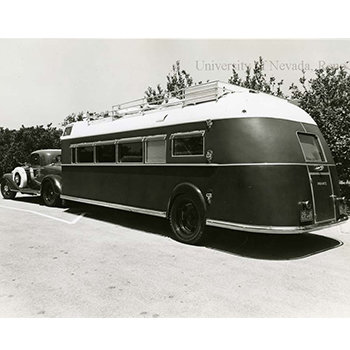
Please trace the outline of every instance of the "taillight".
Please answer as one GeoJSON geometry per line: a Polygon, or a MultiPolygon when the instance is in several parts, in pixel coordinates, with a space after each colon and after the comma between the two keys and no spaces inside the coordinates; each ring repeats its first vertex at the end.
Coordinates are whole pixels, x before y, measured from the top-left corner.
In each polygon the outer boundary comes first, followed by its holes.
{"type": "Polygon", "coordinates": [[[302,201],[297,204],[299,204],[300,212],[300,222],[302,223],[306,223],[313,222],[313,210],[312,205],[310,201],[302,201]]]}

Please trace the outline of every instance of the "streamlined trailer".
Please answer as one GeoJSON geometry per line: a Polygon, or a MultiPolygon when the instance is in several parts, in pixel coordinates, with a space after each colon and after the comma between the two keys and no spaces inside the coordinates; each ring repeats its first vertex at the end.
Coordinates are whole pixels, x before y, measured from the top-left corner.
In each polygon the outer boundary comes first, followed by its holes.
{"type": "Polygon", "coordinates": [[[345,200],[340,195],[336,168],[329,149],[319,129],[313,119],[303,110],[286,100],[255,91],[215,81],[184,89],[176,98],[172,97],[156,102],[143,99],[114,106],[109,117],[98,120],[77,122],[66,127],[61,140],[62,148],[62,199],[93,204],[129,211],[169,218],[175,238],[182,242],[196,244],[203,238],[206,225],[238,230],[267,233],[297,233],[308,232],[347,220],[345,200]]]}

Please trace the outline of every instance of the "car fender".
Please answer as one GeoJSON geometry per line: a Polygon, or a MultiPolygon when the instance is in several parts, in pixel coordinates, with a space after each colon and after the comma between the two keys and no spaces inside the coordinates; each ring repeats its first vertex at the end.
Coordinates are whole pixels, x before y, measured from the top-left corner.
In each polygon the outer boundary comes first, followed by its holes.
{"type": "Polygon", "coordinates": [[[175,186],[175,187],[172,192],[168,202],[167,209],[167,217],[169,217],[171,206],[174,200],[178,195],[183,194],[189,194],[194,196],[198,198],[200,201],[205,211],[206,211],[207,207],[206,202],[202,193],[200,189],[196,186],[191,183],[190,183],[184,182],[186,183],[181,183],[175,186]]]}
{"type": "Polygon", "coordinates": [[[41,183],[41,187],[40,192],[42,195],[42,190],[46,182],[51,182],[53,185],[56,193],[60,195],[62,192],[62,177],[58,175],[51,174],[44,177],[41,183]]]}
{"type": "Polygon", "coordinates": [[[11,191],[20,191],[20,189],[13,180],[13,176],[12,173],[7,173],[3,175],[1,181],[2,183],[5,179],[7,181],[11,191]]]}

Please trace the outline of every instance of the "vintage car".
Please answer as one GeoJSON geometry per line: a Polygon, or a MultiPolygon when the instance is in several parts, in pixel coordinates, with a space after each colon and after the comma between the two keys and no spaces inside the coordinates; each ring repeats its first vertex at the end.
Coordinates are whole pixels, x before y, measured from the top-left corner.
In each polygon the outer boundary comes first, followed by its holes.
{"type": "Polygon", "coordinates": [[[45,205],[50,206],[56,206],[60,204],[60,195],[62,191],[62,179],[61,175],[62,171],[61,166],[61,149],[46,149],[44,150],[38,150],[31,153],[29,161],[22,166],[17,167],[10,173],[4,174],[1,180],[1,193],[5,199],[14,199],[18,191],[23,194],[37,195],[41,196],[45,205]]]}

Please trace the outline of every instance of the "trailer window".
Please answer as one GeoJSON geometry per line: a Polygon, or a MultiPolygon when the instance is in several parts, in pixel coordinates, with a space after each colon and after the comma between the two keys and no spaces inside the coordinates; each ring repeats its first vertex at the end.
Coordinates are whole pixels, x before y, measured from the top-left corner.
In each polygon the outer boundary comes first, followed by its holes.
{"type": "Polygon", "coordinates": [[[80,163],[93,163],[94,161],[94,155],[93,146],[84,146],[80,147],[77,147],[77,162],[80,163]]]}
{"type": "Polygon", "coordinates": [[[325,161],[325,158],[321,147],[318,139],[315,135],[298,133],[298,135],[303,152],[306,161],[315,162],[321,162],[325,161]]]}
{"type": "Polygon", "coordinates": [[[172,145],[172,155],[175,156],[204,155],[204,148],[203,135],[199,134],[195,135],[191,135],[185,136],[179,135],[174,135],[172,145]]]}
{"type": "Polygon", "coordinates": [[[146,157],[145,162],[148,163],[165,163],[166,161],[166,143],[165,138],[161,138],[157,139],[147,139],[146,142],[146,157]]]}
{"type": "Polygon", "coordinates": [[[96,145],[96,162],[101,163],[116,162],[116,156],[115,145],[113,144],[106,144],[102,145],[96,145]]]}
{"type": "Polygon", "coordinates": [[[142,162],[143,160],[143,154],[142,141],[137,141],[135,142],[123,142],[118,144],[118,156],[119,162],[142,162]]]}

